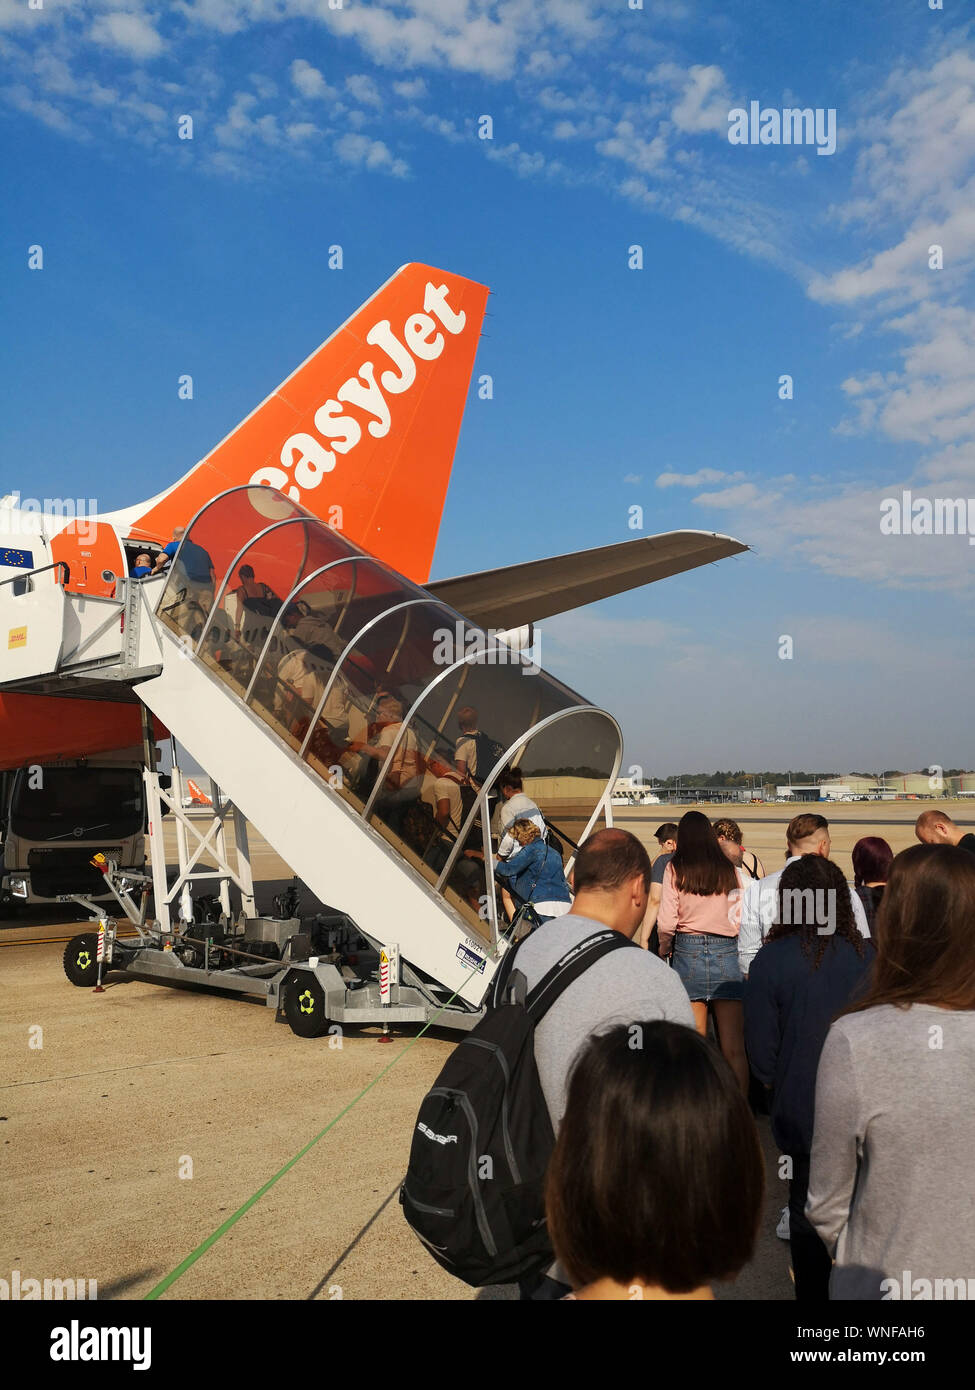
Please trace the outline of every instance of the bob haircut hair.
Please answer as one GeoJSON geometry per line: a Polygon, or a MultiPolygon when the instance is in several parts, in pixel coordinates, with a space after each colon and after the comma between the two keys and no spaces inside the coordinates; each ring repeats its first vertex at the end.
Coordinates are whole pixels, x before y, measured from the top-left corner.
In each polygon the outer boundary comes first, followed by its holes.
{"type": "Polygon", "coordinates": [[[867,836],[858,840],[852,851],[852,860],[854,871],[854,882],[856,887],[872,883],[886,883],[893,860],[893,852],[887,841],[880,837],[867,836]]]}
{"type": "Polygon", "coordinates": [[[681,891],[700,896],[710,896],[734,892],[740,886],[735,870],[718,843],[717,837],[707,817],[700,812],[690,810],[682,818],[678,826],[677,847],[671,862],[677,888],[681,891]]]}
{"type": "Polygon", "coordinates": [[[713,1280],[733,1277],[752,1257],[763,1207],[764,1161],[752,1113],[727,1062],[712,1045],[687,1026],[657,1020],[618,1026],[591,1039],[575,1061],[570,1077],[567,1104],[547,1174],[546,1201],[550,1237],[575,1289],[608,1277],[625,1286],[637,1279],[675,1294],[691,1292],[713,1280]]]}
{"type": "Polygon", "coordinates": [[[975,1010],[975,855],[954,846],[920,844],[907,849],[895,856],[872,931],[878,953],[870,988],[865,997],[844,1012],[855,1012],[882,1005],[906,1008],[916,1003],[927,1003],[954,1010],[975,1010]]]}

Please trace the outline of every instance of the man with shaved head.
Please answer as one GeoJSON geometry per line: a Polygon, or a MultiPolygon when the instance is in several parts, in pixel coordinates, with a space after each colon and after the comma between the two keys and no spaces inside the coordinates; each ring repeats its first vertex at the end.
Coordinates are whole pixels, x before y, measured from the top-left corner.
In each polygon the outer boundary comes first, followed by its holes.
{"type": "Polygon", "coordinates": [[[924,812],[919,816],[915,824],[915,833],[920,842],[926,844],[944,844],[965,849],[975,854],[975,833],[962,831],[944,811],[932,809],[924,812]]]}
{"type": "MultiPolygon", "coordinates": [[[[557,1131],[565,1107],[568,1075],[574,1058],[588,1039],[616,1024],[636,1025],[647,1020],[664,1019],[695,1027],[689,999],[680,978],[656,956],[645,950],[614,950],[592,963],[556,1000],[535,1028],[534,1049],[539,1078],[553,1127],[557,1131]]],[[[574,898],[570,912],[535,929],[517,949],[513,968],[524,973],[529,992],[570,951],[595,934],[607,929],[633,941],[647,912],[652,867],[644,845],[628,832],[617,828],[598,831],[587,839],[576,856],[572,877],[574,898]]],[[[541,1281],[522,1281],[522,1297],[542,1300],[560,1298],[570,1290],[567,1275],[555,1266],[541,1281]]],[[[640,1046],[640,1029],[635,1030],[632,1046],[640,1046]]],[[[662,1180],[679,1180],[679,1174],[662,1180]]]]}
{"type": "MultiPolygon", "coordinates": [[[[748,884],[744,890],[738,939],[740,968],[743,976],[747,976],[751,964],[777,915],[779,884],[784,868],[806,855],[829,857],[831,849],[828,821],[818,813],[801,813],[791,820],[786,831],[787,857],[783,869],[748,884]]],[[[868,938],[870,933],[863,904],[851,885],[850,893],[856,925],[863,937],[868,938]]]]}

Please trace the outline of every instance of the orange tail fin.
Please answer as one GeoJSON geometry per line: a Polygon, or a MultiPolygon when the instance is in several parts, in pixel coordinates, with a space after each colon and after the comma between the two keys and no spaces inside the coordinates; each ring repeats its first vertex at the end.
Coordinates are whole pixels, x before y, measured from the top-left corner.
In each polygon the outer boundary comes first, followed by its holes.
{"type": "Polygon", "coordinates": [[[187,778],[187,789],[194,802],[204,805],[212,805],[211,798],[204,793],[192,778],[187,778]]]}
{"type": "Polygon", "coordinates": [[[149,502],[125,511],[129,537],[156,541],[170,537],[175,526],[187,525],[201,506],[229,487],[253,481],[279,488],[373,554],[421,584],[428,578],[489,290],[473,281],[413,262],[401,269],[242,423],[175,485],[149,502]]]}

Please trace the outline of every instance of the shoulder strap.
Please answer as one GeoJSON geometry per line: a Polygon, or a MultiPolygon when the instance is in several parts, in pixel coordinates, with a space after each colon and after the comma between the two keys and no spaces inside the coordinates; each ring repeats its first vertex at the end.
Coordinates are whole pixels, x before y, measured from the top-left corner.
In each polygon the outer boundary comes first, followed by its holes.
{"type": "Polygon", "coordinates": [[[571,984],[578,978],[598,959],[616,949],[635,946],[633,942],[611,928],[606,929],[589,937],[568,951],[544,977],[527,996],[526,1007],[535,1025],[539,1023],[550,1008],[571,984]]]}
{"type": "MultiPolygon", "coordinates": [[[[536,1023],[570,984],[601,956],[621,947],[631,947],[637,944],[613,929],[606,927],[570,949],[542,979],[527,998],[526,1005],[533,1008],[533,1018],[536,1023]]],[[[492,1007],[497,1007],[504,994],[513,971],[515,957],[522,942],[509,948],[494,977],[490,997],[492,1007]]]]}

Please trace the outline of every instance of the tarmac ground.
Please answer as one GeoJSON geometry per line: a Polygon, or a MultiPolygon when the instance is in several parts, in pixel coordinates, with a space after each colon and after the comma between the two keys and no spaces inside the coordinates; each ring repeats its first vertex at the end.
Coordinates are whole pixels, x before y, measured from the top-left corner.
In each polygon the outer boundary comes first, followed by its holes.
{"type": "MultiPolygon", "coordinates": [[[[510,1286],[474,1291],[439,1268],[401,1218],[397,1196],[419,1102],[457,1041],[448,1031],[399,1029],[391,1046],[378,1046],[378,1027],[310,1041],[299,1039],[262,1003],[194,987],[175,988],[110,974],[103,995],[70,985],[60,965],[65,941],[84,927],[67,912],[34,907],[20,921],[0,923],[3,1010],[0,1019],[0,1277],[96,1279],[99,1299],[137,1299],[148,1293],[302,1150],[308,1149],[162,1296],[168,1299],[492,1299],[517,1297],[510,1286]]],[[[787,1194],[766,1118],[758,1118],[769,1173],[766,1209],[755,1258],[734,1283],[715,1289],[721,1299],[786,1300],[792,1297],[787,1246],[773,1232],[787,1194]]],[[[912,842],[917,803],[853,804],[833,807],[834,857],[849,874],[849,850],[861,833],[882,833],[896,851],[912,842]]],[[[746,843],[773,869],[781,863],[785,825],[795,808],[769,805],[705,810],[735,816],[744,826],[746,843]]],[[[259,912],[290,878],[286,864],[251,832],[259,912]]],[[[655,826],[688,808],[617,808],[616,821],[651,843],[655,826]]],[[[961,824],[969,808],[949,806],[961,824]]],[[[305,894],[304,912],[317,907],[305,894]]]]}

